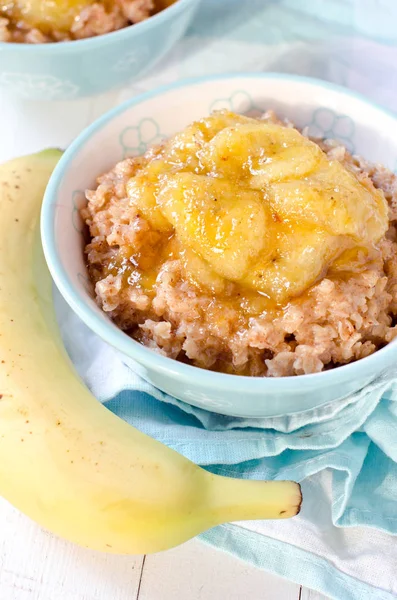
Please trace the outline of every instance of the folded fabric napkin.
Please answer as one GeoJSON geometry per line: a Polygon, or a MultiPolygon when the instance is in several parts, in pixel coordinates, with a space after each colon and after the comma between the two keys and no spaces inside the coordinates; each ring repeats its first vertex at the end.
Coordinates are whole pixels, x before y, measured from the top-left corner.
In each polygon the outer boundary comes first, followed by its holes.
{"type": "MultiPolygon", "coordinates": [[[[340,600],[391,599],[397,596],[397,498],[397,369],[355,395],[317,410],[289,417],[258,420],[230,418],[193,408],[153,388],[135,374],[133,362],[126,365],[123,358],[86,329],[58,298],[59,319],[67,348],[81,375],[95,395],[122,418],[212,471],[235,477],[296,480],[302,482],[304,498],[303,510],[297,518],[286,521],[252,522],[221,526],[202,535],[204,541],[233,553],[254,564],[340,600]]],[[[359,90],[393,110],[397,110],[397,37],[395,31],[397,7],[394,0],[251,0],[204,0],[193,27],[169,57],[145,79],[134,84],[121,93],[118,100],[182,77],[229,71],[283,71],[324,78],[359,90]]]]}

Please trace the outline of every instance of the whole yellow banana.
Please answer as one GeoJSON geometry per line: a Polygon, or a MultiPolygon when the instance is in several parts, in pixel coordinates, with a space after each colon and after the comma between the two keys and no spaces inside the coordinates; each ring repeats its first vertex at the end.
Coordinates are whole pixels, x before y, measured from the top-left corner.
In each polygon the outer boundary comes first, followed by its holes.
{"type": "Polygon", "coordinates": [[[140,432],[110,412],[95,399],[77,376],[63,348],[56,325],[52,304],[51,281],[44,259],[38,234],[38,222],[42,197],[48,178],[60,155],[59,151],[51,150],[12,161],[0,167],[0,494],[22,511],[50,531],[86,547],[114,553],[148,553],[170,548],[215,525],[232,520],[291,517],[299,511],[301,497],[299,485],[292,482],[258,482],[225,478],[208,473],[174,451],[140,432]]]}

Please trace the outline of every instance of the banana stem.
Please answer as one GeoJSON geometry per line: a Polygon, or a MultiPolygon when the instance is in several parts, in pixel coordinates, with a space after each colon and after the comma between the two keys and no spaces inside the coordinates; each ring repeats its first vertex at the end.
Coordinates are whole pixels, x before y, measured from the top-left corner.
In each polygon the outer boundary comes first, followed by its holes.
{"type": "Polygon", "coordinates": [[[242,520],[273,519],[289,518],[299,513],[302,500],[300,484],[288,481],[256,481],[223,477],[210,474],[213,479],[210,489],[209,507],[211,507],[214,519],[218,524],[228,522],[242,520]]]}

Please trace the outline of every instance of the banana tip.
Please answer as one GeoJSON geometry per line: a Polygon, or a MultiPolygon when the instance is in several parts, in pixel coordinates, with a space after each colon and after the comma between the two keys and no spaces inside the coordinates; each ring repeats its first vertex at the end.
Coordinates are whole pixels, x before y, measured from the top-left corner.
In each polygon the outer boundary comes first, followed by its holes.
{"type": "Polygon", "coordinates": [[[303,497],[302,494],[302,489],[300,484],[298,483],[297,482],[298,494],[298,503],[297,503],[295,516],[299,514],[301,510],[302,506],[303,497]]]}

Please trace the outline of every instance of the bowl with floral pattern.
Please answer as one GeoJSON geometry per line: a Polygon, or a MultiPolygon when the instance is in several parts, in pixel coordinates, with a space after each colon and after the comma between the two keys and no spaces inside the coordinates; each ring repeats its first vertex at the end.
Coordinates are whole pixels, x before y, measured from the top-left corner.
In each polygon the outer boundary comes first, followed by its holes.
{"type": "Polygon", "coordinates": [[[42,238],[46,259],[54,280],[62,295],[81,319],[103,339],[120,351],[142,377],[163,391],[189,404],[223,414],[245,417],[269,417],[291,414],[319,408],[358,391],[372,383],[390,377],[397,360],[397,343],[393,341],[372,354],[354,362],[312,374],[281,377],[262,377],[233,375],[199,368],[164,356],[139,343],[118,328],[96,303],[87,273],[84,252],[84,233],[78,210],[86,203],[84,190],[94,188],[97,177],[110,169],[123,158],[142,154],[153,145],[181,130],[193,121],[206,116],[214,110],[226,108],[239,113],[259,114],[271,109],[317,137],[330,137],[339,141],[351,151],[394,170],[397,159],[397,117],[352,92],[325,82],[291,75],[266,73],[219,76],[186,81],[155,90],[133,99],[107,113],[82,133],[67,150],[56,167],[46,191],[42,213],[42,238]]]}

